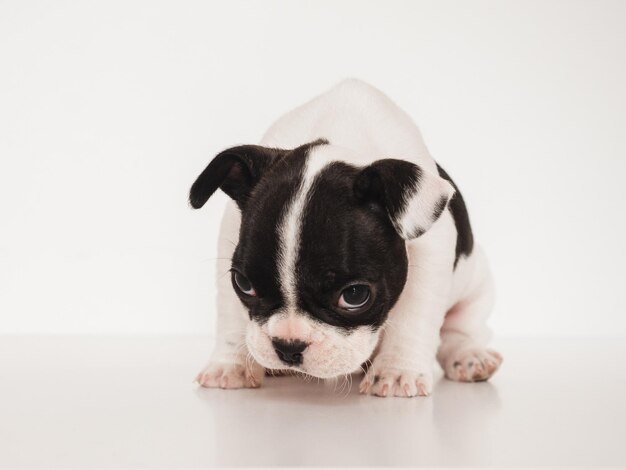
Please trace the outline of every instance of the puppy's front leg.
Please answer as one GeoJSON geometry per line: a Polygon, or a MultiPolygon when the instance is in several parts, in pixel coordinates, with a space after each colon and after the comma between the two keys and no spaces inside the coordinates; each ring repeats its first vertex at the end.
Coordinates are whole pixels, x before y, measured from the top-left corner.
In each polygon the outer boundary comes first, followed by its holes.
{"type": "Polygon", "coordinates": [[[454,252],[441,245],[436,246],[435,233],[429,232],[422,238],[406,245],[409,258],[409,265],[406,285],[398,301],[389,314],[378,350],[360,386],[360,392],[384,397],[389,396],[411,397],[416,395],[425,396],[431,393],[433,384],[433,370],[435,358],[440,339],[439,332],[444,320],[451,286],[452,265],[454,252]]]}
{"type": "Polygon", "coordinates": [[[240,214],[235,204],[229,201],[221,224],[218,245],[217,276],[217,317],[216,344],[208,364],[197,376],[197,382],[204,387],[216,387],[232,389],[237,388],[255,388],[261,385],[266,370],[250,356],[245,340],[246,327],[249,320],[247,312],[236,295],[231,284],[230,271],[231,258],[237,242],[240,222],[240,214]]]}
{"type": "MultiPolygon", "coordinates": [[[[264,377],[265,369],[254,360],[249,353],[245,341],[246,317],[247,313],[238,305],[239,301],[233,293],[234,299],[228,299],[229,293],[223,290],[229,288],[232,292],[232,286],[221,286],[217,295],[223,299],[218,300],[218,314],[216,344],[209,362],[198,375],[196,380],[201,385],[208,388],[217,387],[228,389],[245,388],[255,388],[260,386],[264,377]]],[[[225,277],[230,281],[228,272],[225,277]]]]}

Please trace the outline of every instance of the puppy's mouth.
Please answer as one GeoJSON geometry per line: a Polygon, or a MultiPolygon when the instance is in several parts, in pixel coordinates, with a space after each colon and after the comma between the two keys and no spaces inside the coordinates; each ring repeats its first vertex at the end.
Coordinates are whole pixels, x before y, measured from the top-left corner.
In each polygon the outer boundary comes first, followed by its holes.
{"type": "Polygon", "coordinates": [[[317,325],[313,328],[309,328],[299,339],[281,336],[271,336],[266,326],[252,321],[248,325],[246,336],[246,342],[248,350],[254,360],[260,365],[269,370],[280,371],[288,371],[322,379],[330,379],[361,370],[361,365],[371,357],[380,336],[378,331],[372,331],[369,327],[358,328],[348,334],[334,330],[332,326],[317,325]]]}

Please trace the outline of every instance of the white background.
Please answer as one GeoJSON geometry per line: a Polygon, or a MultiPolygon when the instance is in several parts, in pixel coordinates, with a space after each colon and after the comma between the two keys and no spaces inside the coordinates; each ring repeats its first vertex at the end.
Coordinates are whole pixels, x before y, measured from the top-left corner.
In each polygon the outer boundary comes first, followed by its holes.
{"type": "Polygon", "coordinates": [[[626,1],[479,1],[387,2],[343,1],[286,2],[120,2],[0,2],[0,333],[49,333],[208,334],[213,328],[215,239],[225,196],[218,194],[200,211],[191,211],[186,202],[188,187],[216,152],[231,145],[256,142],[276,117],[348,76],[367,80],[388,94],[415,118],[432,153],[459,184],[468,203],[476,237],[490,255],[500,295],[492,323],[497,335],[626,335],[625,265],[626,83],[626,1]]]}

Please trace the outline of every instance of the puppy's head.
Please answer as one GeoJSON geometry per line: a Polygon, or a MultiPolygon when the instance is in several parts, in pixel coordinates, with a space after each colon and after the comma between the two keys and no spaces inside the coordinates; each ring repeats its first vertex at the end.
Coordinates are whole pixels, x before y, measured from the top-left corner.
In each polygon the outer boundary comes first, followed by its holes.
{"type": "Polygon", "coordinates": [[[242,214],[239,241],[232,258],[232,287],[250,314],[246,340],[249,351],[260,364],[271,369],[294,369],[323,379],[355,371],[369,358],[377,344],[381,327],[402,291],[407,277],[406,241],[420,236],[439,218],[454,191],[449,182],[406,161],[382,158],[365,167],[348,163],[356,160],[348,151],[320,140],[291,150],[272,149],[258,146],[242,146],[229,149],[216,156],[193,184],[190,194],[190,204],[195,208],[200,208],[219,187],[237,203],[242,214]]]}

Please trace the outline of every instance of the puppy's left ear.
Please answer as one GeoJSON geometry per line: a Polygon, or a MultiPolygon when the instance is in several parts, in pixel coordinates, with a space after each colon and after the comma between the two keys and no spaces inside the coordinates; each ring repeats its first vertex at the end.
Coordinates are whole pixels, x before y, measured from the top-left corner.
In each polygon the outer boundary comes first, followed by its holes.
{"type": "Polygon", "coordinates": [[[449,182],[437,175],[427,171],[415,164],[406,161],[394,159],[383,159],[375,162],[361,170],[354,182],[354,192],[358,199],[377,202],[385,207],[392,223],[399,235],[407,241],[423,235],[441,215],[455,192],[454,188],[449,182]]]}

